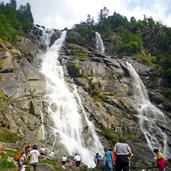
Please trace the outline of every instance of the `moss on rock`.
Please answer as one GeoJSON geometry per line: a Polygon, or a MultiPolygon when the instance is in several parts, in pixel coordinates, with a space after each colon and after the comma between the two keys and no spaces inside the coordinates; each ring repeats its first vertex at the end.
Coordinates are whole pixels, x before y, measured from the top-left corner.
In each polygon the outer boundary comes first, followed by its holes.
{"type": "Polygon", "coordinates": [[[10,130],[6,128],[0,127],[0,141],[6,143],[16,143],[16,141],[20,140],[20,137],[15,133],[14,133],[10,130]]]}

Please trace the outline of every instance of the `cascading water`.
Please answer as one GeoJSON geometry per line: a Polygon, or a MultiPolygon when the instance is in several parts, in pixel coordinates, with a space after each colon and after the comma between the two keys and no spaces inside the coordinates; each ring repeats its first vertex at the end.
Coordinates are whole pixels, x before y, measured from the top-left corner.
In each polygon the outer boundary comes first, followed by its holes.
{"type": "MultiPolygon", "coordinates": [[[[41,72],[45,75],[46,81],[46,93],[45,100],[49,103],[48,110],[48,114],[50,114],[54,123],[54,127],[48,125],[54,132],[55,136],[53,145],[52,150],[55,146],[55,143],[60,143],[64,146],[67,151],[69,155],[73,155],[77,152],[81,155],[83,163],[84,163],[90,167],[95,167],[94,158],[95,153],[100,152],[98,153],[103,154],[103,148],[95,131],[93,124],[89,121],[85,111],[81,103],[81,101],[76,88],[74,84],[74,91],[70,92],[65,82],[64,77],[63,69],[58,60],[59,54],[60,49],[63,44],[66,35],[66,31],[63,31],[60,38],[56,40],[52,46],[48,48],[46,53],[42,57],[42,61],[41,72]],[[87,132],[88,137],[85,142],[83,135],[83,125],[87,124],[87,132]],[[81,109],[78,113],[78,108],[81,109]],[[56,138],[57,135],[60,138],[56,138]]],[[[50,37],[45,36],[47,40],[50,37]]],[[[43,42],[49,42],[48,40],[43,42]]]]}
{"type": "Polygon", "coordinates": [[[159,126],[159,123],[166,124],[167,126],[167,120],[162,112],[150,102],[147,92],[147,91],[144,85],[139,76],[133,67],[130,63],[126,62],[127,66],[128,71],[129,70],[132,80],[132,82],[134,90],[134,94],[135,100],[137,104],[137,108],[139,115],[139,121],[140,127],[144,134],[147,141],[148,145],[152,151],[155,148],[157,148],[164,153],[166,158],[167,158],[170,156],[168,147],[167,142],[168,141],[167,136],[162,130],[159,126]]]}
{"type": "Polygon", "coordinates": [[[95,32],[96,42],[96,49],[100,52],[104,54],[105,50],[105,48],[103,42],[103,41],[100,34],[97,32],[95,32]]]}

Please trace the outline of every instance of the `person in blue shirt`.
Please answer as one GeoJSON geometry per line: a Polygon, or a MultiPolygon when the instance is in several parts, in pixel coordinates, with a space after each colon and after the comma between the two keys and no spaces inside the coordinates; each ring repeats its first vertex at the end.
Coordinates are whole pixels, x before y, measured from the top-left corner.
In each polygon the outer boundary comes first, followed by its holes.
{"type": "Polygon", "coordinates": [[[105,171],[113,171],[113,163],[112,150],[110,147],[105,153],[105,171]]]}
{"type": "Polygon", "coordinates": [[[99,165],[102,161],[103,160],[101,155],[98,153],[97,152],[94,158],[94,162],[95,161],[97,168],[99,165]]]}

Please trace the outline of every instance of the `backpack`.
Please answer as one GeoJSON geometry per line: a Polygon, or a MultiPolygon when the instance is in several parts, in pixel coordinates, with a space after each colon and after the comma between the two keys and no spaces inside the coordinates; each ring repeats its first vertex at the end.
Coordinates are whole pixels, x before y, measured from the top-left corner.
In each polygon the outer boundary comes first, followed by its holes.
{"type": "Polygon", "coordinates": [[[12,158],[16,161],[19,161],[21,157],[24,153],[24,151],[20,151],[12,158]]]}
{"type": "Polygon", "coordinates": [[[164,158],[159,158],[161,159],[157,159],[157,165],[159,169],[164,169],[166,166],[166,160],[165,162],[164,158]]]}

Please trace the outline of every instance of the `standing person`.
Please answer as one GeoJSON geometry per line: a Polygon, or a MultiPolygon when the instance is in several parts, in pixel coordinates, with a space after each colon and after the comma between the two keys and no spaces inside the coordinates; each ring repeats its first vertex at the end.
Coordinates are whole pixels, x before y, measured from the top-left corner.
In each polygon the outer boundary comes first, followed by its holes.
{"type": "Polygon", "coordinates": [[[128,157],[129,163],[129,171],[131,171],[131,160],[133,156],[133,153],[131,153],[131,155],[130,153],[128,157]]]}
{"type": "Polygon", "coordinates": [[[105,171],[113,171],[113,161],[112,150],[110,147],[105,153],[105,171]]]}
{"type": "Polygon", "coordinates": [[[67,157],[65,155],[61,157],[62,167],[62,169],[66,170],[65,169],[65,165],[67,161],[67,157]]]}
{"type": "Polygon", "coordinates": [[[129,156],[133,155],[131,151],[131,149],[127,143],[125,142],[125,138],[121,138],[120,137],[119,142],[116,143],[114,147],[115,152],[116,150],[116,155],[115,170],[118,171],[129,171],[129,156]]]}
{"type": "Polygon", "coordinates": [[[28,163],[27,164],[28,156],[29,148],[27,147],[25,147],[25,149],[23,153],[19,159],[18,164],[18,170],[21,171],[25,171],[26,168],[28,163]]]}
{"type": "Polygon", "coordinates": [[[74,159],[76,163],[76,167],[78,171],[79,170],[81,162],[81,158],[76,152],[74,158],[74,159]]]}
{"type": "Polygon", "coordinates": [[[160,153],[158,149],[154,149],[153,151],[155,155],[155,162],[159,170],[160,171],[165,171],[166,166],[166,162],[164,158],[164,156],[161,152],[160,153]]]}
{"type": "Polygon", "coordinates": [[[30,161],[30,166],[34,167],[33,168],[33,171],[37,171],[36,170],[38,163],[38,159],[40,155],[39,151],[37,149],[37,145],[33,145],[33,149],[31,150],[29,155],[30,161]]]}
{"type": "Polygon", "coordinates": [[[24,147],[23,151],[24,149],[25,151],[25,148],[29,149],[27,150],[30,151],[32,146],[30,142],[24,147]]]}
{"type": "MultiPolygon", "coordinates": [[[[115,168],[116,156],[116,152],[113,148],[112,154],[113,164],[113,168],[114,168],[115,168]]],[[[114,170],[115,170],[115,169],[112,169],[114,170]]]]}
{"type": "MultiPolygon", "coordinates": [[[[102,171],[105,171],[105,154],[103,158],[102,161],[102,171]]],[[[105,146],[104,151],[106,153],[107,152],[107,148],[105,146]]]]}

